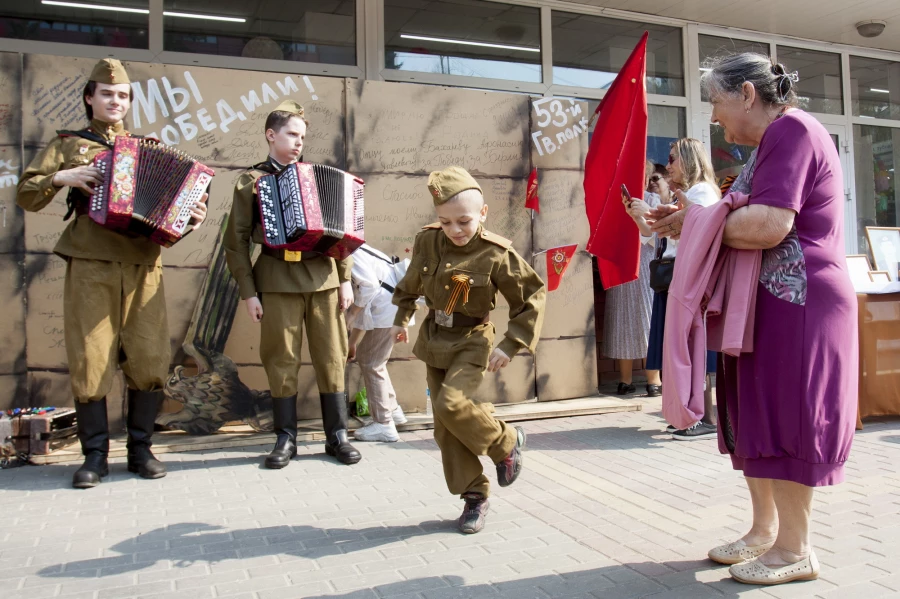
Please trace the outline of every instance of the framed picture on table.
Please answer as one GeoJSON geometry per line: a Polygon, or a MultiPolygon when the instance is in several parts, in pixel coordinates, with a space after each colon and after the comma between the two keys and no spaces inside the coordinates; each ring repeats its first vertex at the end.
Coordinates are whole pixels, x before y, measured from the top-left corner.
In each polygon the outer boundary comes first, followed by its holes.
{"type": "Polygon", "coordinates": [[[892,227],[866,227],[866,233],[870,249],[877,271],[884,271],[888,273],[891,281],[898,281],[898,262],[900,262],[900,228],[892,227]]]}
{"type": "Polygon", "coordinates": [[[868,273],[870,279],[872,283],[879,283],[886,284],[891,282],[890,277],[888,272],[884,271],[871,271],[868,273]]]}
{"type": "Polygon", "coordinates": [[[846,259],[851,281],[855,290],[859,290],[863,289],[871,284],[869,273],[871,269],[867,255],[847,255],[846,259]]]}

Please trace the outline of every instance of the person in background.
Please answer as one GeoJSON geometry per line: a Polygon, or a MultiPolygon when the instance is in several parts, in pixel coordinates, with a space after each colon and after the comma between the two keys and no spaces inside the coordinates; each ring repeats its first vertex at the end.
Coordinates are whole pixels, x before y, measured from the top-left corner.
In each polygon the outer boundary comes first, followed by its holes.
{"type": "Polygon", "coordinates": [[[372,422],[354,432],[354,438],[359,441],[395,442],[400,439],[395,425],[407,423],[407,419],[397,401],[396,393],[386,366],[394,346],[390,331],[398,308],[391,302],[394,289],[407,270],[410,260],[399,261],[364,243],[353,255],[353,262],[351,273],[354,301],[347,314],[349,332],[349,358],[359,365],[365,385],[372,422]]]}
{"type": "MultiPolygon", "coordinates": [[[[712,167],[704,147],[700,141],[692,138],[682,138],[672,144],[667,169],[669,181],[662,179],[656,182],[660,192],[669,187],[676,187],[683,202],[707,206],[719,201],[721,197],[712,167]]],[[[657,291],[654,296],[646,366],[649,371],[661,371],[666,306],[668,297],[667,291],[657,291]]],[[[705,398],[704,418],[687,429],[677,431],[672,427],[666,428],[675,440],[695,440],[716,437],[716,430],[711,381],[708,377],[705,398]]],[[[652,208],[644,202],[632,202],[629,212],[644,236],[645,243],[648,239],[655,239],[656,254],[665,258],[676,259],[677,240],[665,239],[655,235],[647,220],[652,208]]],[[[707,359],[707,373],[714,373],[716,369],[715,352],[709,352],[707,359]]]]}
{"type": "MultiPolygon", "coordinates": [[[[649,286],[649,265],[654,253],[652,246],[646,243],[641,244],[638,278],[633,281],[607,289],[602,344],[604,356],[617,360],[620,378],[617,390],[618,395],[627,395],[635,392],[636,388],[633,382],[633,360],[640,360],[647,356],[647,352],[653,294],[649,286]]],[[[646,161],[644,187],[647,188],[649,179],[654,176],[652,163],[646,161]]],[[[650,207],[655,207],[659,200],[657,195],[644,192],[643,197],[650,207]]],[[[651,391],[660,388],[658,380],[648,381],[647,389],[648,395],[652,395],[651,391]]],[[[627,205],[630,199],[623,198],[627,205]]]]}

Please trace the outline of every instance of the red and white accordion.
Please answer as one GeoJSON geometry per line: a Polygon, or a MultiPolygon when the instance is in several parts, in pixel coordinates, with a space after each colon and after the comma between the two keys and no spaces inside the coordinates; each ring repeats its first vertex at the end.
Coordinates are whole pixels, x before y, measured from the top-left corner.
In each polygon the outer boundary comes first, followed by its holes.
{"type": "Polygon", "coordinates": [[[284,168],[281,172],[260,177],[256,183],[260,214],[265,244],[274,249],[315,252],[338,259],[346,258],[364,243],[364,183],[362,179],[336,168],[324,165],[304,163],[294,163],[284,168]]]}
{"type": "Polygon", "coordinates": [[[202,198],[215,174],[213,170],[180,151],[162,144],[153,139],[118,136],[115,140],[113,149],[97,155],[92,164],[101,171],[103,180],[89,200],[88,214],[92,220],[109,229],[140,234],[165,247],[170,247],[183,236],[191,217],[190,210],[202,198]]]}

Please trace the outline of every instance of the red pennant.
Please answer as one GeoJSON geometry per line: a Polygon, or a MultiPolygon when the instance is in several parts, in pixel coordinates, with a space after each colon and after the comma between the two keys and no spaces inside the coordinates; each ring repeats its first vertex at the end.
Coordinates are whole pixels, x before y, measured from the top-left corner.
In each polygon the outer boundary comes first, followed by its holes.
{"type": "Polygon", "coordinates": [[[529,177],[525,206],[527,208],[532,209],[536,212],[540,211],[539,207],[538,186],[537,169],[534,167],[529,177]]]}
{"type": "Polygon", "coordinates": [[[621,185],[625,185],[632,197],[642,198],[647,143],[646,48],[648,33],[645,32],[597,108],[598,121],[592,136],[585,164],[584,186],[586,211],[591,233],[585,249],[596,256],[602,283],[605,289],[636,280],[638,275],[640,247],[639,232],[621,201],[621,185]]]}
{"type": "Polygon", "coordinates": [[[548,286],[548,291],[554,291],[559,287],[562,277],[568,266],[577,248],[576,244],[549,249],[546,253],[548,286]]]}

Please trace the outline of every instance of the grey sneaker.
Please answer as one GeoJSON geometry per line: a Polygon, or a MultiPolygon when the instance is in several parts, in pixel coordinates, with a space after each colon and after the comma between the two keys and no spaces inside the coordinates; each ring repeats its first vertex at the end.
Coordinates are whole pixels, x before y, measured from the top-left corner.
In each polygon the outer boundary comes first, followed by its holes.
{"type": "Polygon", "coordinates": [[[678,430],[672,433],[672,439],[682,441],[690,441],[704,439],[716,438],[717,434],[717,428],[701,421],[686,429],[678,430]]]}
{"type": "Polygon", "coordinates": [[[520,473],[523,466],[523,452],[526,442],[526,433],[522,427],[516,426],[517,439],[516,444],[508,456],[500,462],[496,464],[498,483],[501,487],[506,487],[512,484],[516,480],[520,473]]]}
{"type": "Polygon", "coordinates": [[[479,532],[484,528],[486,516],[489,508],[489,501],[480,493],[473,492],[463,494],[465,505],[463,512],[458,521],[458,529],[465,534],[474,534],[479,532]]]}

